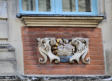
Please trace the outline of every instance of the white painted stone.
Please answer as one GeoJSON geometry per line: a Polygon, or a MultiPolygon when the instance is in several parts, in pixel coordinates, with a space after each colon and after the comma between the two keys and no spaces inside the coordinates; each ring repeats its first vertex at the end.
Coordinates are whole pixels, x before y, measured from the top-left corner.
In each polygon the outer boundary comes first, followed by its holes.
{"type": "Polygon", "coordinates": [[[14,53],[12,52],[4,51],[6,52],[0,52],[0,60],[15,60],[16,58],[14,53]]]}
{"type": "Polygon", "coordinates": [[[8,38],[8,25],[7,20],[0,20],[0,39],[8,38]]]}
{"type": "Polygon", "coordinates": [[[15,51],[17,62],[17,69],[18,73],[23,74],[24,74],[24,69],[23,54],[23,50],[22,39],[21,35],[22,37],[21,33],[22,35],[21,31],[21,27],[22,29],[23,25],[19,19],[17,18],[16,17],[17,11],[19,11],[19,3],[18,5],[19,1],[20,0],[7,0],[8,4],[8,22],[9,26],[8,24],[9,30],[9,34],[8,41],[13,47],[14,45],[15,51]]]}
{"type": "Polygon", "coordinates": [[[0,61],[0,74],[1,76],[6,75],[12,75],[16,73],[15,70],[16,70],[14,62],[6,61],[0,61]]]}

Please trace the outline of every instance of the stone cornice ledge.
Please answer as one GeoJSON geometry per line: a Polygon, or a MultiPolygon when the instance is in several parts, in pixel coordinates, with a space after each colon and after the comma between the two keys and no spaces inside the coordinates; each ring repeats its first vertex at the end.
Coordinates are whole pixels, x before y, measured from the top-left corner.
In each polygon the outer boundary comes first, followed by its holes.
{"type": "Polygon", "coordinates": [[[4,18],[0,17],[0,20],[7,20],[7,18],[4,18]]]}
{"type": "Polygon", "coordinates": [[[62,80],[71,81],[69,80],[74,81],[93,81],[91,80],[98,81],[111,81],[112,79],[112,77],[107,75],[23,75],[17,74],[17,77],[21,80],[26,80],[26,79],[31,81],[36,80],[36,81],[41,79],[41,80],[45,81],[49,81],[50,80],[55,81],[56,79],[60,81],[62,80]]]}
{"type": "Polygon", "coordinates": [[[60,16],[62,17],[58,16],[51,16],[53,17],[49,16],[50,17],[46,16],[45,17],[43,16],[44,17],[40,16],[22,16],[21,18],[22,22],[26,25],[24,26],[29,26],[38,27],[38,26],[45,27],[45,26],[52,27],[97,27],[98,25],[104,18],[103,16],[60,16]]]}
{"type": "Polygon", "coordinates": [[[14,52],[15,50],[15,48],[13,46],[6,42],[0,42],[0,52],[14,52]]]}

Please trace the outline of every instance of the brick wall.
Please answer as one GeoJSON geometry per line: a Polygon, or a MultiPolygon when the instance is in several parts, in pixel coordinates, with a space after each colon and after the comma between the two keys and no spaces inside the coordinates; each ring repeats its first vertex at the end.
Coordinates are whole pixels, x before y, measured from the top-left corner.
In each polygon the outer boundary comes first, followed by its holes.
{"type": "Polygon", "coordinates": [[[102,42],[101,29],[99,28],[45,28],[37,27],[39,28],[27,27],[23,27],[22,32],[23,43],[24,53],[24,70],[25,74],[29,74],[29,75],[33,74],[37,74],[42,75],[40,74],[53,75],[58,74],[67,75],[65,74],[74,75],[103,75],[104,73],[104,64],[103,49],[102,42]],[[57,64],[40,64],[38,61],[39,55],[40,55],[37,47],[37,43],[36,38],[45,38],[43,37],[48,37],[65,38],[73,38],[78,37],[89,38],[89,50],[88,55],[90,56],[91,60],[90,64],[86,65],[82,64],[83,63],[77,64],[76,63],[74,64],[63,63],[57,64]]]}

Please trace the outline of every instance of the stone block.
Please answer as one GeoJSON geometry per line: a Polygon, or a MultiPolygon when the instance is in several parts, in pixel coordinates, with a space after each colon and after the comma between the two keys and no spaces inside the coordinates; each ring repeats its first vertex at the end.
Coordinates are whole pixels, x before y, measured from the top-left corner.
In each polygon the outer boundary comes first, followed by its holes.
{"type": "Polygon", "coordinates": [[[4,61],[8,60],[6,61],[10,60],[8,61],[12,60],[16,60],[15,53],[6,51],[2,52],[0,52],[0,60],[6,60],[4,61]]]}
{"type": "Polygon", "coordinates": [[[7,38],[8,38],[8,24],[6,20],[0,20],[0,39],[7,38]]]}
{"type": "Polygon", "coordinates": [[[6,76],[15,75],[16,74],[16,70],[15,72],[16,68],[16,64],[15,61],[0,61],[0,76],[6,76]]]}

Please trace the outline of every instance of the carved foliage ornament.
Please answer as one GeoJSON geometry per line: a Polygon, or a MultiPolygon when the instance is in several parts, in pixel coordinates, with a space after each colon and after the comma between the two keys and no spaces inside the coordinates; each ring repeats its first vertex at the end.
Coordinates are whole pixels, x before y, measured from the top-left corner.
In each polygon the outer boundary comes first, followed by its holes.
{"type": "Polygon", "coordinates": [[[90,62],[90,57],[86,58],[86,56],[88,52],[88,39],[84,38],[78,38],[66,39],[56,38],[58,39],[54,38],[37,38],[38,44],[38,48],[40,53],[43,58],[39,58],[39,62],[43,64],[47,62],[49,57],[50,63],[55,62],[53,63],[67,62],[72,63],[76,62],[79,63],[81,59],[82,63],[87,64],[91,63],[90,62]]]}

